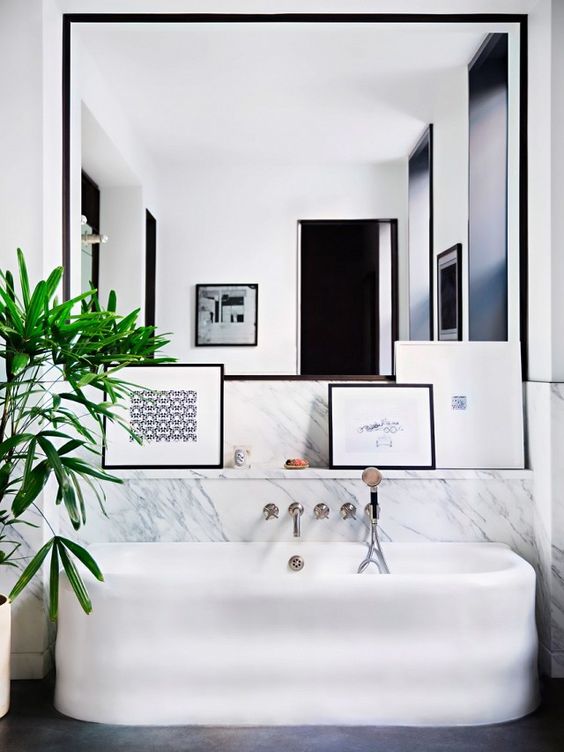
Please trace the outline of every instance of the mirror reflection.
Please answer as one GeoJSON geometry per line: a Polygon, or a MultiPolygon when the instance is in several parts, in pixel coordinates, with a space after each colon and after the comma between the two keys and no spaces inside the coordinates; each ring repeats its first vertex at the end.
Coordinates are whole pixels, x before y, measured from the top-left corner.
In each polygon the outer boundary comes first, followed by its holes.
{"type": "Polygon", "coordinates": [[[70,159],[73,294],[92,282],[104,297],[114,288],[123,311],[139,306],[146,321],[174,334],[171,352],[183,362],[224,362],[227,374],[393,375],[393,344],[397,339],[519,340],[519,38],[516,24],[452,23],[73,23],[71,48],[70,159]],[[456,247],[452,262],[441,272],[446,252],[456,247]]]}

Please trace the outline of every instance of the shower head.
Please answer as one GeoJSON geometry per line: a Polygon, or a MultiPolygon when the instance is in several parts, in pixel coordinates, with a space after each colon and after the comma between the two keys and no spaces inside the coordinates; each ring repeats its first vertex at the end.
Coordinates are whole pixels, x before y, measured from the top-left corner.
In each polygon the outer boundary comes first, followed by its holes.
{"type": "Polygon", "coordinates": [[[371,488],[375,488],[379,485],[383,478],[381,471],[374,467],[368,467],[363,471],[362,475],[362,479],[365,484],[371,488]]]}

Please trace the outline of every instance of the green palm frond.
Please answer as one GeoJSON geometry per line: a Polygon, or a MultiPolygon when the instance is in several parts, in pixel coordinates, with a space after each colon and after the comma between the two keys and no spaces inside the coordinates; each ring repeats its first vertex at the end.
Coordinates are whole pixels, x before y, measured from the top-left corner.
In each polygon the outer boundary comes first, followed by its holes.
{"type": "MultiPolygon", "coordinates": [[[[90,488],[105,514],[103,483],[122,481],[101,470],[99,460],[104,419],[119,424],[134,440],[139,440],[119,412],[119,404],[136,386],[119,377],[127,365],[170,362],[174,359],[154,355],[170,341],[151,326],[138,326],[139,309],[123,316],[118,313],[115,291],[110,293],[106,309],[102,306],[94,288],[61,304],[56,297],[63,273],[62,267],[57,268],[46,278],[32,287],[23,252],[17,249],[18,287],[11,272],[0,272],[0,356],[5,374],[0,381],[0,566],[15,566],[21,542],[7,539],[5,531],[17,523],[30,522],[22,517],[34,506],[50,478],[56,482],[55,503],[62,505],[75,531],[85,523],[87,500],[83,494],[85,487],[90,488]]],[[[74,592],[86,613],[91,610],[90,599],[74,558],[95,577],[102,579],[101,572],[88,552],[70,539],[55,536],[31,558],[9,596],[16,598],[40,569],[50,553],[50,586],[49,611],[52,618],[57,618],[59,566],[63,568],[74,592]]]]}

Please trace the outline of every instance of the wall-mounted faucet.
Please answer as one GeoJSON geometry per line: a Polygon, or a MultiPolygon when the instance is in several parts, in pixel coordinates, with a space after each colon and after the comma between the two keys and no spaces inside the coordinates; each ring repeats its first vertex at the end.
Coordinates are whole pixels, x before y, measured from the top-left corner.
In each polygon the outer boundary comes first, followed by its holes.
{"type": "Polygon", "coordinates": [[[325,519],[329,517],[330,510],[327,504],[323,503],[317,503],[314,508],[314,514],[317,519],[325,519]]]}
{"type": "Polygon", "coordinates": [[[340,511],[341,517],[346,520],[351,518],[356,520],[356,507],[351,503],[345,503],[341,506],[340,511]]]}
{"type": "Polygon", "coordinates": [[[293,537],[300,537],[301,533],[301,529],[300,520],[302,514],[304,510],[303,505],[297,502],[294,502],[289,506],[288,511],[293,519],[293,537]]]}
{"type": "Polygon", "coordinates": [[[269,520],[273,518],[276,519],[279,517],[279,509],[275,503],[269,503],[264,506],[263,510],[263,514],[266,520],[269,520]]]}

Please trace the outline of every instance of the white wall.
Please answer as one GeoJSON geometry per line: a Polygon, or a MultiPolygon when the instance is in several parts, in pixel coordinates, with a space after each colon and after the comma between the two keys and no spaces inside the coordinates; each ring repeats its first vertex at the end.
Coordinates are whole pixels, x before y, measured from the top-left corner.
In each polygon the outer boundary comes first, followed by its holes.
{"type": "Polygon", "coordinates": [[[156,187],[156,171],[149,152],[137,137],[135,126],[128,118],[82,42],[80,29],[75,38],[73,31],[72,102],[73,125],[71,139],[72,161],[72,195],[73,259],[72,276],[74,293],[79,292],[78,251],[80,244],[80,171],[82,166],[100,188],[100,231],[109,237],[108,243],[100,247],[100,298],[105,301],[110,290],[115,289],[118,301],[118,312],[125,314],[136,308],[141,308],[139,323],[143,322],[145,287],[145,208],[150,209],[154,216],[159,217],[159,199],[156,187]]]}
{"type": "Polygon", "coordinates": [[[547,586],[540,594],[551,616],[542,636],[544,666],[556,677],[564,677],[564,561],[562,556],[564,523],[564,481],[562,457],[564,453],[564,390],[562,384],[564,377],[563,297],[564,267],[562,248],[564,189],[564,148],[561,141],[564,124],[564,9],[561,0],[542,0],[529,19],[529,256],[529,376],[531,383],[527,384],[527,419],[529,427],[528,448],[535,479],[534,490],[537,536],[542,542],[540,564],[547,576],[547,586]]]}
{"type": "MultiPolygon", "coordinates": [[[[3,115],[0,121],[0,268],[17,272],[16,249],[19,245],[25,252],[32,281],[36,282],[44,273],[44,139],[43,120],[44,111],[43,90],[43,3],[39,0],[30,0],[24,4],[17,0],[3,0],[0,6],[0,99],[3,104],[3,115]]],[[[12,606],[12,676],[32,678],[43,676],[47,667],[48,630],[43,610],[41,578],[37,578],[12,606]]],[[[39,523],[37,528],[20,527],[13,535],[21,535],[21,556],[28,556],[41,546],[46,533],[36,515],[32,520],[39,523]]],[[[0,566],[0,593],[7,594],[19,576],[18,572],[0,566]]]]}
{"type": "Polygon", "coordinates": [[[563,201],[564,193],[564,15],[564,2],[560,0],[553,0],[552,33],[552,97],[551,101],[552,129],[551,147],[552,183],[551,187],[552,233],[553,248],[552,291],[553,308],[552,313],[552,381],[564,381],[564,209],[563,201]]]}
{"type": "MultiPolygon", "coordinates": [[[[434,324],[435,338],[438,334],[438,325],[436,256],[457,243],[462,243],[463,253],[463,290],[468,291],[468,71],[466,65],[445,72],[437,89],[434,105],[433,122],[433,197],[434,226],[433,247],[435,262],[433,268],[434,290],[434,324]]],[[[468,294],[463,294],[463,325],[464,339],[468,339],[468,294]]]]}
{"type": "Polygon", "coordinates": [[[79,27],[72,32],[72,97],[85,105],[95,117],[100,126],[118,151],[134,176],[140,181],[148,185],[146,191],[150,192],[155,182],[155,167],[148,150],[138,137],[134,123],[127,117],[117,97],[113,95],[111,87],[97,68],[95,60],[82,42],[82,37],[85,32],[79,27]]]}
{"type": "Polygon", "coordinates": [[[188,362],[225,362],[230,373],[296,374],[297,280],[297,221],[301,219],[397,218],[405,225],[404,177],[405,171],[403,161],[376,167],[360,165],[196,165],[167,175],[161,186],[161,220],[159,226],[157,274],[157,323],[160,329],[176,333],[169,350],[181,360],[188,362]],[[195,284],[219,282],[259,283],[259,341],[257,348],[196,348],[194,344],[195,284]]]}
{"type": "MultiPolygon", "coordinates": [[[[100,272],[99,287],[102,304],[106,303],[109,291],[113,289],[117,295],[119,311],[125,314],[139,307],[143,308],[145,290],[144,286],[145,234],[145,210],[143,190],[141,186],[120,186],[116,187],[102,187],[100,193],[100,226],[109,239],[106,244],[101,244],[99,252],[100,264],[100,272]]],[[[138,323],[144,323],[141,316],[138,323]]]]}
{"type": "Polygon", "coordinates": [[[42,72],[42,1],[35,0],[24,3],[14,0],[4,0],[0,5],[0,100],[3,104],[3,114],[0,120],[0,152],[1,158],[0,181],[0,268],[17,271],[16,249],[19,245],[26,253],[33,278],[37,279],[42,272],[43,175],[42,162],[43,151],[42,72]]]}
{"type": "Polygon", "coordinates": [[[552,62],[551,57],[551,0],[544,0],[529,17],[529,116],[528,120],[529,140],[529,271],[529,320],[528,324],[529,380],[552,380],[552,262],[551,245],[552,241],[551,220],[551,172],[552,150],[551,99],[552,62]]]}

